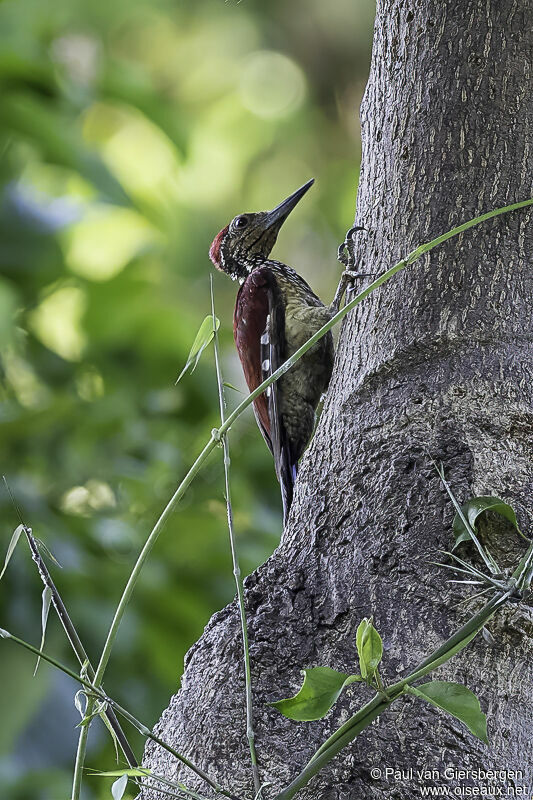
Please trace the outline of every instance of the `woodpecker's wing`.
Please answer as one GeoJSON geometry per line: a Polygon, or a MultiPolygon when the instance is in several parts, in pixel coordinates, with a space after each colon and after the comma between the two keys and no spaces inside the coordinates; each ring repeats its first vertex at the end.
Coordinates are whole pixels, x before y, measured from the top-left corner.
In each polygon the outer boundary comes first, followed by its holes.
{"type": "MultiPolygon", "coordinates": [[[[237,297],[234,319],[234,337],[248,387],[252,392],[281,365],[286,358],[285,315],[280,291],[275,275],[267,265],[252,270],[240,289],[237,297]]],[[[279,385],[277,381],[254,401],[254,413],[264,438],[274,457],[276,473],[282,489],[282,497],[285,517],[291,505],[296,465],[291,464],[289,441],[281,418],[279,385]]]]}

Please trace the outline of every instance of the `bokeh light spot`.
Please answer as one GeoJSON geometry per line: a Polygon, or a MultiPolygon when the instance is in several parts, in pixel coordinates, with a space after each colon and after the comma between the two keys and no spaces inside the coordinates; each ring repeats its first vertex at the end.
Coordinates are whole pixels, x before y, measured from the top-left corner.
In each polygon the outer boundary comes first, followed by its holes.
{"type": "Polygon", "coordinates": [[[77,377],[76,382],[77,391],[80,398],[88,402],[92,402],[103,396],[105,392],[105,385],[102,375],[93,367],[88,367],[81,372],[77,377]]]}
{"type": "Polygon", "coordinates": [[[18,355],[12,347],[7,347],[3,349],[1,361],[7,383],[21,405],[26,408],[36,408],[44,406],[50,401],[51,393],[46,385],[40,381],[29,363],[18,355]]]}
{"type": "Polygon", "coordinates": [[[105,482],[94,479],[89,479],[85,485],[75,486],[65,492],[62,497],[60,503],[61,509],[66,513],[82,516],[89,516],[95,511],[101,511],[105,509],[114,508],[116,505],[116,499],[112,488],[105,482]]]}
{"type": "Polygon", "coordinates": [[[179,155],[173,143],[160,128],[138,111],[126,106],[115,106],[103,103],[94,103],[85,114],[83,128],[85,138],[92,144],[97,143],[108,166],[119,179],[128,192],[158,205],[163,204],[174,197],[176,192],[176,180],[179,169],[179,155]]]}
{"type": "Polygon", "coordinates": [[[202,207],[217,206],[233,187],[236,181],[240,180],[241,168],[239,161],[239,153],[233,143],[208,131],[198,130],[191,144],[191,150],[188,162],[181,171],[178,182],[179,194],[185,204],[191,207],[202,207]]]}
{"type": "Polygon", "coordinates": [[[85,293],[78,287],[65,287],[55,291],[44,299],[37,308],[29,317],[29,324],[39,339],[50,349],[67,360],[75,361],[80,359],[85,343],[85,336],[81,326],[81,321],[86,305],[85,293]]]}
{"type": "Polygon", "coordinates": [[[67,243],[66,254],[66,262],[72,271],[89,279],[99,281],[111,278],[123,269],[133,257],[154,240],[154,231],[144,218],[129,209],[108,206],[99,209],[70,228],[65,235],[67,243]]]}
{"type": "Polygon", "coordinates": [[[240,95],[242,104],[250,111],[256,115],[265,118],[277,118],[285,116],[297,110],[301,105],[305,97],[306,85],[305,77],[302,71],[296,63],[285,55],[272,51],[257,51],[247,58],[243,66],[240,84],[240,95]]]}

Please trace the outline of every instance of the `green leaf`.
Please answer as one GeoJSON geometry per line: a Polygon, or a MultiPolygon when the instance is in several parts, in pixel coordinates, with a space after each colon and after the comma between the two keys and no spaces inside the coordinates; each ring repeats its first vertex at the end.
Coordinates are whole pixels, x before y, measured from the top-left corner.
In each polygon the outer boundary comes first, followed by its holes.
{"type": "Polygon", "coordinates": [[[117,763],[119,762],[119,744],[117,736],[110,722],[106,713],[102,712],[99,716],[106,727],[111,737],[114,746],[116,759],[117,763]]]}
{"type": "Polygon", "coordinates": [[[197,333],[189,354],[185,365],[175,383],[177,384],[192,364],[191,373],[195,369],[203,352],[212,340],[216,328],[217,331],[221,323],[217,317],[213,322],[213,316],[208,314],[203,321],[197,333]]]}
{"type": "Polygon", "coordinates": [[[109,777],[119,777],[123,776],[134,777],[145,777],[151,775],[151,770],[142,768],[129,768],[125,769],[110,771],[93,771],[90,773],[96,776],[109,777]]]}
{"type": "Polygon", "coordinates": [[[62,565],[58,561],[50,550],[44,542],[36,537],[33,537],[38,546],[39,550],[44,550],[45,554],[62,570],[62,565]]]}
{"type": "Polygon", "coordinates": [[[233,390],[242,394],[243,392],[239,389],[230,383],[226,381],[223,382],[224,387],[229,388],[233,390]]]}
{"type": "Polygon", "coordinates": [[[111,787],[111,791],[113,800],[121,800],[125,792],[128,780],[128,775],[123,775],[114,782],[111,787]]]}
{"type": "Polygon", "coordinates": [[[76,727],[82,728],[92,723],[92,720],[106,712],[107,708],[107,702],[104,700],[97,700],[93,707],[94,710],[89,714],[85,714],[83,718],[80,722],[76,727]]]}
{"type": "MultiPolygon", "coordinates": [[[[49,586],[45,586],[42,593],[42,635],[39,649],[42,650],[44,649],[46,630],[52,596],[52,592],[49,586]]],[[[40,662],[40,655],[37,660],[33,675],[35,676],[40,662]]]]}
{"type": "Polygon", "coordinates": [[[405,688],[407,692],[426,701],[448,713],[465,724],[472,734],[488,744],[486,721],[486,716],[481,710],[479,701],[473,692],[465,686],[458,683],[439,681],[425,683],[417,688],[409,686],[405,688]]]}
{"type": "MultiPolygon", "coordinates": [[[[515,512],[513,508],[498,497],[488,496],[480,496],[471,499],[460,508],[471,527],[474,528],[477,520],[480,515],[486,511],[492,511],[500,515],[509,520],[516,530],[523,536],[518,526],[515,512]]],[[[455,540],[455,546],[471,538],[468,528],[464,524],[459,514],[455,514],[452,527],[455,540]]]]}
{"type": "Polygon", "coordinates": [[[356,643],[359,659],[361,675],[364,680],[368,680],[372,678],[376,669],[381,661],[383,653],[383,647],[381,637],[368,618],[364,618],[359,625],[356,634],[356,643]]]}
{"type": "Polygon", "coordinates": [[[17,544],[21,535],[24,531],[24,527],[22,524],[17,527],[13,533],[8,547],[4,564],[3,568],[0,574],[0,581],[3,576],[7,568],[9,562],[17,544]]]}
{"type": "Polygon", "coordinates": [[[304,681],[299,691],[295,696],[269,704],[277,709],[287,718],[300,721],[311,721],[323,718],[335,703],[344,688],[354,682],[361,680],[361,676],[342,673],[328,667],[315,667],[302,670],[304,681]]]}

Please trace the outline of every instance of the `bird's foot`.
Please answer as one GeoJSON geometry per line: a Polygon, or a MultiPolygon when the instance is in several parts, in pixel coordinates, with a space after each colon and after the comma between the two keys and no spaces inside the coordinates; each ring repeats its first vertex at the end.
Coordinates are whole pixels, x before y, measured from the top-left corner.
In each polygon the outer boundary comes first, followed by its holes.
{"type": "Polygon", "coordinates": [[[349,269],[343,271],[341,278],[345,278],[347,283],[352,283],[356,279],[368,277],[373,277],[374,279],[377,275],[377,273],[367,273],[359,272],[349,269]]]}
{"type": "Polygon", "coordinates": [[[334,299],[330,306],[331,315],[338,313],[344,295],[350,292],[355,288],[353,284],[356,279],[368,277],[376,277],[376,275],[372,273],[360,273],[350,269],[347,269],[342,272],[338,286],[335,295],[334,299]]]}
{"type": "Polygon", "coordinates": [[[355,263],[355,258],[353,253],[354,237],[358,231],[366,231],[367,229],[362,226],[354,226],[347,231],[344,242],[338,247],[338,260],[346,267],[351,270],[355,263]]]}
{"type": "Polygon", "coordinates": [[[355,258],[353,252],[354,236],[359,231],[366,231],[367,229],[362,226],[354,226],[348,230],[344,242],[338,247],[338,259],[346,268],[341,275],[334,299],[330,307],[332,314],[336,314],[339,311],[342,300],[345,294],[353,290],[354,280],[367,277],[375,277],[375,274],[359,272],[354,269],[355,265],[355,258]]]}

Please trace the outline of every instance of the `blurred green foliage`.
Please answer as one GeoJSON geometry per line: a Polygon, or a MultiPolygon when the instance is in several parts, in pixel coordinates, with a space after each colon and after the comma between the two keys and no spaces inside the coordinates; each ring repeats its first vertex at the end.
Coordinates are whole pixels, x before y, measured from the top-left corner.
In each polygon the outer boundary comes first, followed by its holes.
{"type": "MultiPolygon", "coordinates": [[[[373,16],[371,0],[242,0],[113,0],[4,0],[0,7],[0,231],[1,465],[29,523],[63,566],[52,571],[91,658],[96,662],[116,603],[140,547],[169,496],[217,422],[216,386],[210,349],[195,372],[174,385],[201,321],[210,310],[207,249],[216,232],[240,211],[270,208],[312,175],[318,182],[280,236],[275,256],[297,267],[326,300],[331,298],[340,271],[335,250],[352,220],[359,152],[356,111],[366,80],[373,16]]],[[[106,678],[106,689],[147,724],[153,724],[177,687],[184,656],[214,611],[230,601],[234,592],[227,538],[220,458],[212,458],[163,535],[146,569],[122,627],[106,678]]],[[[12,800],[58,800],[69,797],[77,718],[71,681],[42,663],[34,680],[30,656],[5,642],[0,647],[0,797],[12,800]]],[[[271,459],[249,413],[230,434],[236,529],[245,572],[251,571],[275,549],[281,531],[281,505],[271,459]]],[[[40,583],[22,538],[0,587],[0,625],[35,643],[40,642],[40,583]]],[[[217,274],[215,281],[225,379],[244,390],[230,330],[236,285],[217,274]]],[[[113,747],[99,723],[91,728],[89,766],[113,769],[113,747]]],[[[68,663],[74,663],[56,619],[51,613],[46,649],[68,663]]],[[[18,521],[6,493],[1,492],[0,540],[3,552],[18,521]]],[[[89,777],[84,798],[109,797],[109,781],[89,777]]],[[[228,388],[230,405],[241,398],[228,388]]]]}

